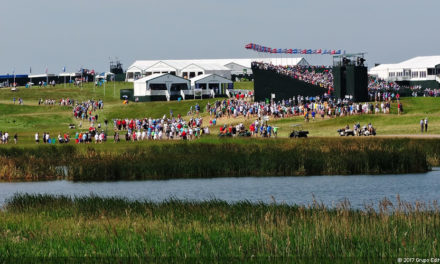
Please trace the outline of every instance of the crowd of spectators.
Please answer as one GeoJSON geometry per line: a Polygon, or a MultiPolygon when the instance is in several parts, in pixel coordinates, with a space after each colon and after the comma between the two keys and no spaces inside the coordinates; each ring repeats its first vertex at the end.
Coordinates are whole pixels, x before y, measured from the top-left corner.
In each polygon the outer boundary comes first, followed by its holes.
{"type": "Polygon", "coordinates": [[[217,119],[222,117],[231,118],[244,117],[248,119],[255,118],[262,120],[265,116],[269,116],[273,118],[283,118],[295,116],[304,116],[305,120],[314,119],[320,116],[322,118],[328,117],[332,118],[342,116],[362,114],[385,113],[389,113],[391,105],[390,101],[385,101],[373,103],[359,103],[353,102],[347,99],[342,100],[340,99],[335,100],[327,97],[310,97],[298,96],[289,100],[259,102],[253,102],[245,100],[227,99],[215,101],[213,104],[207,103],[206,109],[211,118],[210,124],[215,126],[217,119]]]}
{"type": "Polygon", "coordinates": [[[43,98],[40,98],[38,102],[38,105],[51,105],[68,106],[73,106],[75,102],[73,99],[67,98],[62,98],[58,100],[52,99],[47,99],[43,100],[43,98]]]}
{"type": "Polygon", "coordinates": [[[104,108],[104,104],[102,100],[98,99],[100,100],[94,101],[96,100],[89,100],[84,102],[78,103],[73,107],[73,116],[77,119],[83,119],[81,120],[87,119],[91,122],[97,121],[98,117],[98,115],[93,116],[92,113],[104,108]]]}
{"type": "Polygon", "coordinates": [[[178,115],[177,119],[170,114],[169,119],[165,114],[162,118],[156,119],[151,118],[135,119],[115,119],[113,122],[115,133],[114,138],[115,142],[120,141],[120,132],[125,131],[125,141],[161,140],[167,139],[168,140],[176,139],[191,140],[198,138],[203,134],[209,134],[210,132],[208,127],[203,127],[203,119],[199,117],[193,117],[187,122],[178,115]]]}
{"type": "Polygon", "coordinates": [[[394,82],[390,82],[373,76],[369,76],[368,89],[371,93],[371,91],[390,92],[397,92],[400,90],[400,86],[396,83],[394,82]]]}

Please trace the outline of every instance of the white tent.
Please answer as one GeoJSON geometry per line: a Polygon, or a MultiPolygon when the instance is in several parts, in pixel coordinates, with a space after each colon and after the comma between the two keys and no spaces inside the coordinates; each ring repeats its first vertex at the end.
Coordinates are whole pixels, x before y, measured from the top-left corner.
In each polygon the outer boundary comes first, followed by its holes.
{"type": "Polygon", "coordinates": [[[109,72],[103,72],[99,74],[97,74],[95,75],[95,79],[101,79],[108,80],[108,77],[111,76],[112,76],[113,79],[115,75],[116,74],[109,72]]]}
{"type": "Polygon", "coordinates": [[[440,75],[440,56],[420,56],[399,63],[393,64],[382,64],[372,68],[369,70],[369,74],[372,75],[378,76],[379,78],[391,81],[420,81],[435,80],[439,80],[439,77],[435,75],[440,75]]]}
{"type": "Polygon", "coordinates": [[[135,81],[134,84],[134,97],[147,96],[165,96],[168,101],[173,96],[179,96],[183,93],[180,91],[187,91],[191,89],[191,84],[189,80],[167,73],[162,74],[154,74],[135,81]]]}
{"type": "Polygon", "coordinates": [[[55,77],[55,74],[37,74],[33,75],[28,75],[28,78],[32,79],[33,78],[42,78],[55,77]]]}
{"type": "Polygon", "coordinates": [[[222,94],[220,95],[226,94],[226,89],[228,89],[229,84],[230,84],[234,83],[230,80],[221,76],[214,74],[205,74],[192,78],[191,81],[191,85],[192,89],[213,90],[213,92],[217,95],[222,94]]]}
{"type": "Polygon", "coordinates": [[[79,77],[82,75],[79,73],[68,73],[65,72],[61,73],[57,76],[62,77],[79,77]]]}
{"type": "Polygon", "coordinates": [[[204,74],[216,74],[230,79],[232,75],[237,75],[245,73],[252,74],[251,65],[252,61],[258,61],[267,63],[271,63],[275,65],[301,65],[306,66],[310,64],[305,59],[300,57],[298,58],[293,57],[291,58],[282,58],[234,59],[213,59],[179,60],[139,60],[134,62],[128,69],[126,75],[126,81],[132,82],[143,77],[155,74],[164,73],[168,73],[182,77],[192,78],[204,74]]]}

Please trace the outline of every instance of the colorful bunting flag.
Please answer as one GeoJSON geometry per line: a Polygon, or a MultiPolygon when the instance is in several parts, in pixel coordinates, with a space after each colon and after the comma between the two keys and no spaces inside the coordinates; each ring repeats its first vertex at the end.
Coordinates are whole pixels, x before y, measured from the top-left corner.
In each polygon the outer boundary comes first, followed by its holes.
{"type": "MultiPolygon", "coordinates": [[[[337,50],[319,49],[273,49],[269,47],[263,46],[257,44],[251,43],[248,44],[244,46],[246,47],[244,48],[253,50],[259,52],[278,54],[319,54],[326,55],[324,54],[334,55],[345,54],[345,49],[343,52],[341,49],[337,50]]],[[[65,71],[65,66],[63,69],[64,73],[65,71]]],[[[47,72],[47,67],[46,69],[46,74],[47,72]]],[[[31,68],[30,71],[31,73],[31,68]]]]}

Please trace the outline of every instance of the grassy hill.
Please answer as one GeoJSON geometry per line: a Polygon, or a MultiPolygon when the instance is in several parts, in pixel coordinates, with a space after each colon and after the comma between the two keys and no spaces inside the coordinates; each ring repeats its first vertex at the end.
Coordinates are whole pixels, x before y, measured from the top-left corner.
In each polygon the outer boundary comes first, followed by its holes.
{"type": "MultiPolygon", "coordinates": [[[[201,115],[206,117],[206,124],[209,120],[208,114],[204,112],[206,104],[220,99],[188,100],[182,101],[139,103],[131,103],[124,106],[119,98],[119,89],[133,88],[131,83],[118,82],[106,85],[104,94],[104,87],[96,87],[92,84],[85,84],[82,88],[71,85],[59,85],[54,87],[40,88],[42,87],[21,88],[15,93],[6,88],[0,89],[0,131],[7,131],[11,134],[19,133],[19,140],[32,142],[32,135],[36,132],[48,132],[55,134],[67,132],[72,133],[77,131],[68,129],[69,123],[79,124],[79,120],[74,119],[71,108],[57,105],[52,106],[38,105],[38,99],[53,99],[58,101],[62,98],[71,98],[81,101],[92,99],[104,99],[104,109],[98,112],[100,123],[106,118],[110,121],[115,118],[128,118],[161,117],[165,114],[169,115],[171,109],[174,115],[180,114],[185,117],[191,106],[198,103],[201,107],[202,111],[201,115]],[[13,104],[13,97],[24,99],[24,105],[13,104]]],[[[287,137],[293,124],[302,124],[304,129],[309,130],[311,136],[338,136],[336,130],[347,125],[352,127],[354,123],[360,122],[362,126],[371,122],[377,129],[378,135],[412,135],[419,134],[419,122],[421,118],[429,117],[429,135],[440,135],[440,98],[420,98],[403,98],[404,114],[397,116],[397,105],[393,103],[391,114],[387,115],[380,114],[376,115],[361,115],[330,119],[317,117],[315,121],[305,122],[302,117],[297,117],[279,120],[270,119],[269,123],[280,128],[279,133],[280,137],[287,137]]],[[[234,124],[243,123],[248,125],[254,120],[241,118],[225,118],[218,120],[218,124],[234,124]]],[[[84,128],[89,124],[85,123],[84,128]]]]}

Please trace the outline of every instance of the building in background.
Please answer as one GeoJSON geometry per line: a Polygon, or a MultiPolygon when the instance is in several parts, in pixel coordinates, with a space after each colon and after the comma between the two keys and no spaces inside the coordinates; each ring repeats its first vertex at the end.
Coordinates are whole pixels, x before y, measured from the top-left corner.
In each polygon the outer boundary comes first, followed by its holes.
{"type": "Polygon", "coordinates": [[[420,56],[395,64],[381,64],[369,70],[369,75],[375,76],[384,80],[397,82],[400,86],[414,86],[418,85],[424,88],[430,88],[435,89],[440,88],[440,56],[420,56]]]}

